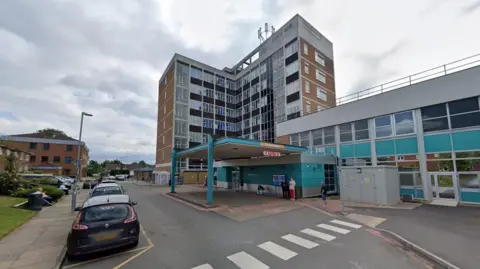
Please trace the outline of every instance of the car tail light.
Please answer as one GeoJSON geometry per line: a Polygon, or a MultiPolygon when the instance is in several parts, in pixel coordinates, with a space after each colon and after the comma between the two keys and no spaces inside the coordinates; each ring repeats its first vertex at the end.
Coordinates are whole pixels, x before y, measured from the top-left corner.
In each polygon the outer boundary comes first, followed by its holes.
{"type": "Polygon", "coordinates": [[[131,217],[127,218],[124,222],[126,225],[126,223],[130,223],[136,221],[137,219],[136,214],[133,208],[133,207],[130,206],[131,217]]]}
{"type": "Polygon", "coordinates": [[[81,212],[79,212],[75,221],[73,224],[72,229],[75,230],[87,230],[88,228],[88,226],[80,224],[80,219],[83,213],[81,212]]]}

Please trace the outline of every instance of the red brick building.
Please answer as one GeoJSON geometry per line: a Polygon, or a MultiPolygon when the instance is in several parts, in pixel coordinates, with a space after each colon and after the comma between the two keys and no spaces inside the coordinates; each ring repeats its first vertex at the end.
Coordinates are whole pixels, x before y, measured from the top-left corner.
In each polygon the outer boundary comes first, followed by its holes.
{"type": "MultiPolygon", "coordinates": [[[[78,140],[72,138],[66,135],[60,134],[31,133],[29,134],[24,134],[5,136],[0,138],[1,143],[11,148],[15,148],[21,151],[30,153],[28,163],[29,171],[40,171],[43,173],[50,173],[60,175],[75,176],[76,172],[76,162],[78,151],[78,140]]],[[[81,152],[81,173],[82,177],[87,177],[87,166],[89,159],[89,149],[82,141],[81,152]]]]}
{"type": "Polygon", "coordinates": [[[23,151],[16,148],[9,147],[5,145],[0,142],[0,172],[4,171],[5,158],[8,156],[13,155],[15,158],[16,162],[16,166],[19,172],[24,172],[22,171],[28,170],[28,166],[30,158],[33,154],[26,151],[23,151]]]}

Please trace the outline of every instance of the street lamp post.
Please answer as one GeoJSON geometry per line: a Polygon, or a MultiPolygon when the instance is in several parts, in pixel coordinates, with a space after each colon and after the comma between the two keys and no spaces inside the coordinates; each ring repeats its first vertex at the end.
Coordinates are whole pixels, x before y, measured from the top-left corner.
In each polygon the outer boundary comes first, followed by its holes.
{"type": "Polygon", "coordinates": [[[81,115],[81,119],[79,136],[78,143],[76,165],[76,175],[75,184],[73,185],[72,200],[72,202],[71,209],[73,213],[76,207],[77,189],[77,184],[79,181],[80,177],[81,161],[80,162],[81,154],[81,148],[82,144],[81,140],[82,138],[83,120],[84,116],[92,117],[93,115],[82,111],[81,115]]]}

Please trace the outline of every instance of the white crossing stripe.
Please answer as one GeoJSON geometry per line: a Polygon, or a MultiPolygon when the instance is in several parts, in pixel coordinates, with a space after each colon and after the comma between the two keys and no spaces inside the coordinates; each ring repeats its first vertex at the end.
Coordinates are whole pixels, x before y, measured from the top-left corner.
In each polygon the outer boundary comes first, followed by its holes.
{"type": "Polygon", "coordinates": [[[204,264],[193,268],[191,269],[215,269],[210,265],[208,264],[204,264]]]}
{"type": "Polygon", "coordinates": [[[348,222],[337,220],[331,220],[330,222],[341,225],[346,226],[352,228],[358,229],[359,228],[363,226],[361,225],[360,225],[348,222]]]}
{"type": "Polygon", "coordinates": [[[297,253],[290,250],[286,248],[274,243],[270,241],[261,244],[257,246],[259,247],[283,260],[288,260],[297,255],[297,253]]]}
{"type": "Polygon", "coordinates": [[[242,251],[235,254],[228,256],[227,259],[228,259],[237,265],[239,268],[244,269],[269,269],[269,266],[268,266],[252,256],[243,251],[242,251]]]}
{"type": "Polygon", "coordinates": [[[327,230],[328,230],[336,232],[342,234],[347,234],[351,231],[346,229],[340,228],[326,224],[320,224],[316,226],[327,230]]]}
{"type": "Polygon", "coordinates": [[[308,249],[310,249],[314,248],[318,246],[318,244],[309,240],[296,236],[292,234],[289,234],[282,237],[282,239],[283,239],[293,243],[308,249]]]}
{"type": "Polygon", "coordinates": [[[319,238],[327,241],[331,241],[335,239],[336,237],[331,235],[320,232],[315,230],[309,229],[305,229],[300,232],[319,238]]]}

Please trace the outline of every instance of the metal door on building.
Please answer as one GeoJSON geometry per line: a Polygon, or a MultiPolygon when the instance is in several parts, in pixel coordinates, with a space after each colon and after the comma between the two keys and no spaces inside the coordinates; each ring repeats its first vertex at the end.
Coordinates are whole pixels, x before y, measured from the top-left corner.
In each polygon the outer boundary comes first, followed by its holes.
{"type": "Polygon", "coordinates": [[[432,199],[448,199],[458,201],[458,183],[456,178],[455,173],[436,172],[434,173],[429,173],[429,180],[432,193],[432,199]]]}
{"type": "Polygon", "coordinates": [[[361,201],[367,203],[377,203],[375,180],[375,175],[372,173],[363,173],[361,178],[360,179],[360,185],[361,201]]]}
{"type": "Polygon", "coordinates": [[[232,187],[233,191],[238,192],[241,190],[241,186],[240,171],[236,169],[232,169],[232,187]]]}

